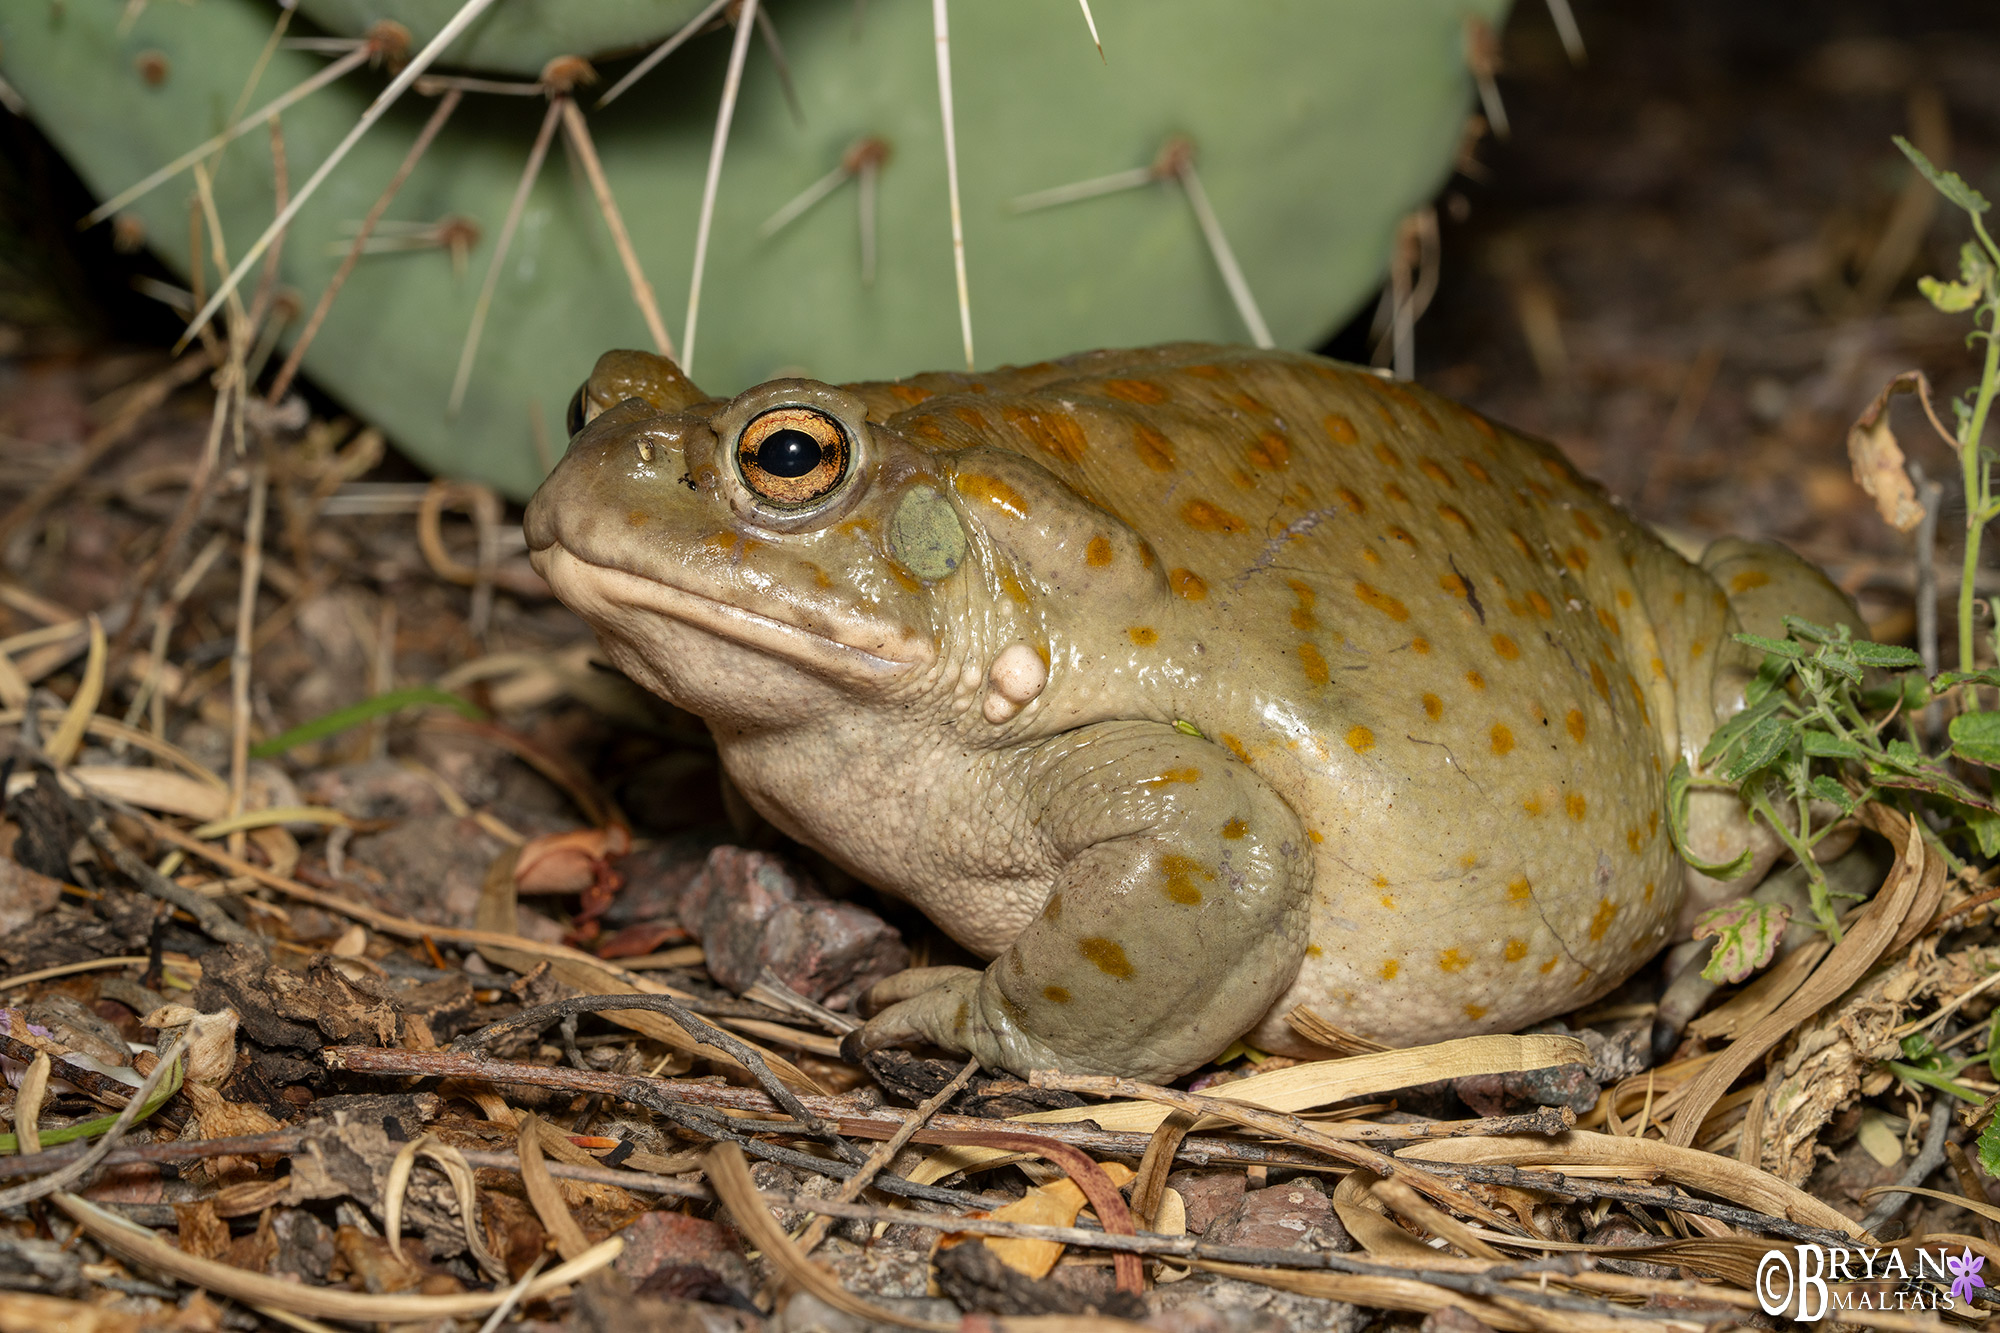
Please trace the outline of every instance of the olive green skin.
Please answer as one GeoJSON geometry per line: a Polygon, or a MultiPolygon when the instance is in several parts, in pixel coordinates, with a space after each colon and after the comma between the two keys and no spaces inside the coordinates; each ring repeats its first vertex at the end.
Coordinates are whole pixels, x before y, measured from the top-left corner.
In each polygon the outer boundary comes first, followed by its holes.
{"type": "MultiPolygon", "coordinates": [[[[1308,355],[1184,343],[998,371],[846,386],[779,380],[731,400],[709,400],[658,357],[608,353],[584,392],[591,418],[529,507],[525,527],[537,566],[632,678],[708,720],[731,778],[776,826],[923,911],[992,965],[911,974],[859,1044],[920,1038],[1018,1072],[1049,1067],[1165,1079],[1244,1039],[1269,1051],[1311,1053],[1284,1016],[1302,1003],[1341,1028],[1391,1046],[1518,1028],[1598,997],[1649,958],[1716,887],[1685,869],[1663,823],[1664,776],[1736,706],[1750,665],[1733,632],[1774,628],[1782,611],[1853,622],[1852,605],[1817,572],[1777,546],[1723,541],[1692,563],[1635,523],[1553,449],[1416,388],[1308,355]],[[844,482],[803,510],[766,504],[738,455],[739,434],[768,410],[805,407],[839,424],[852,449],[844,482]]],[[[1693,842],[1714,857],[1750,845],[1762,870],[1776,854],[1728,797],[1695,802],[1693,842]]]]}

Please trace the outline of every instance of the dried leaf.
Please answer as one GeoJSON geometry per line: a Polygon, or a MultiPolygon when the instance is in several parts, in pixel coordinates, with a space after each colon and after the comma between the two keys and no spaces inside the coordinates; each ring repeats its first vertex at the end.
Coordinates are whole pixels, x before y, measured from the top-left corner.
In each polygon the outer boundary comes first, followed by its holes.
{"type": "Polygon", "coordinates": [[[1915,488],[1908,475],[1903,453],[1888,423],[1887,403],[1898,386],[1892,380],[1861,415],[1848,432],[1847,446],[1854,479],[1875,502],[1880,518],[1901,533],[1911,532],[1922,522],[1926,512],[1916,498],[1915,488]]]}

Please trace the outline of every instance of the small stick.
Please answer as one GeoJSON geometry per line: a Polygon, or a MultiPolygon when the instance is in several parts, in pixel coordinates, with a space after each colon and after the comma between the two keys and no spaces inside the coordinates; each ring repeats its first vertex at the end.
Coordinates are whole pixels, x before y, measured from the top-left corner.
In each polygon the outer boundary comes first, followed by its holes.
{"type": "Polygon", "coordinates": [[[600,97],[594,109],[602,109],[622,94],[692,37],[702,30],[729,5],[730,0],[713,0],[671,36],[659,45],[600,97]]]}
{"type": "Polygon", "coordinates": [[[237,121],[85,215],[79,224],[79,229],[86,229],[106,219],[171,178],[217,152],[230,142],[314,92],[368,61],[372,53],[370,46],[363,45],[325,67],[250,115],[237,121]]]}
{"type": "Polygon", "coordinates": [[[561,104],[568,100],[565,95],[552,99],[539,129],[506,215],[484,278],[461,354],[448,403],[448,415],[455,418],[462,405],[487,316],[514,235],[562,114],[561,104]]]}
{"type": "Polygon", "coordinates": [[[692,376],[700,297],[720,175],[730,129],[737,102],[759,0],[744,0],[738,18],[708,162],[699,217],[680,362],[683,373],[692,376]]]}
{"type": "Polygon", "coordinates": [[[570,144],[584,170],[626,273],[633,296],[659,353],[670,359],[674,357],[674,347],[659,312],[653,287],[644,273],[617,206],[582,113],[571,98],[561,98],[563,124],[570,144]]]}
{"type": "Polygon", "coordinates": [[[1275,343],[1197,174],[1191,151],[1180,156],[1175,166],[1176,173],[1234,303],[1256,346],[1267,349],[1274,347],[1275,343]]]}
{"type": "Polygon", "coordinates": [[[953,255],[964,357],[968,373],[976,369],[955,133],[949,38],[948,0],[933,0],[933,18],[941,118],[945,149],[952,235],[953,255]]]}
{"type": "Polygon", "coordinates": [[[241,259],[175,344],[177,351],[211,319],[227,293],[235,288],[276,237],[283,233],[318,188],[352,148],[438,56],[495,0],[467,0],[426,46],[414,56],[370,104],[361,117],[241,259]]]}
{"type": "Polygon", "coordinates": [[[275,405],[282,400],[339,292],[355,267],[366,244],[394,199],[461,100],[463,94],[455,89],[446,92],[387,186],[363,221],[346,256],[323,290],[309,318],[266,394],[266,402],[275,405]]]}
{"type": "MultiPolygon", "coordinates": [[[[957,1075],[936,1093],[922,1102],[895,1133],[875,1146],[855,1174],[842,1184],[833,1197],[835,1202],[848,1203],[857,1200],[872,1181],[945,1104],[963,1090],[979,1067],[978,1059],[970,1059],[957,1075]]],[[[826,1235],[835,1219],[823,1213],[813,1219],[799,1238],[800,1249],[809,1254],[826,1235]]]]}
{"type": "MultiPolygon", "coordinates": [[[[268,466],[260,461],[252,469],[244,540],[234,645],[231,658],[232,726],[230,790],[227,814],[232,818],[243,812],[246,792],[251,711],[250,701],[256,598],[262,575],[263,537],[267,507],[268,466]]],[[[229,835],[229,853],[240,858],[244,853],[246,833],[239,829],[229,835]]]]}

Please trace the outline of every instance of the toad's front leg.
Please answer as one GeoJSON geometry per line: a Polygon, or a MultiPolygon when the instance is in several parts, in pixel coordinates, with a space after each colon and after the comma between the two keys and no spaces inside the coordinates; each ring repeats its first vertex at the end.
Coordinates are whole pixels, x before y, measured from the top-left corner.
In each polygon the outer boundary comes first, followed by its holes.
{"type": "Polygon", "coordinates": [[[963,971],[881,1013],[850,1040],[852,1053],[914,1038],[976,1056],[984,1066],[1023,1074],[1042,1067],[1166,1080],[1211,1059],[1257,1022],[1291,983],[1305,951],[1312,864],[1300,820],[1273,789],[1216,745],[1157,723],[1102,723],[1050,740],[1017,757],[1026,767],[1026,812],[1058,867],[1042,912],[984,972],[963,971]]]}

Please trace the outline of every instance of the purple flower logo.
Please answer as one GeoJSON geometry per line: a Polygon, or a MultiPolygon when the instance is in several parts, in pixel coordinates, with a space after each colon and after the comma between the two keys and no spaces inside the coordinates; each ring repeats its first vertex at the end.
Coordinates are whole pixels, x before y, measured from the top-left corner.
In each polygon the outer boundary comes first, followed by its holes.
{"type": "Polygon", "coordinates": [[[1962,1301],[1970,1305],[1975,1287],[1984,1289],[1986,1285],[1981,1274],[1985,1256],[1975,1255],[1967,1248],[1960,1258],[1947,1257],[1946,1263],[1954,1278],[1949,1289],[1951,1297],[1956,1301],[1962,1301]]]}

